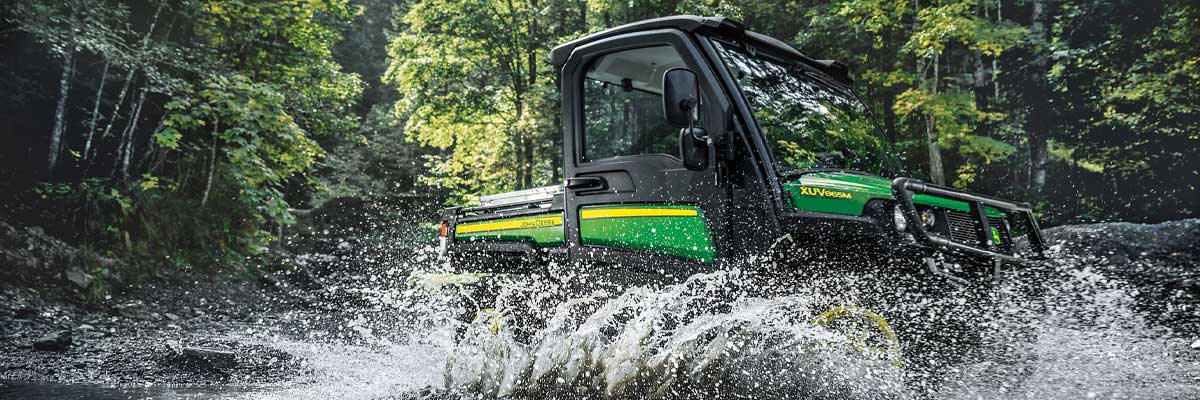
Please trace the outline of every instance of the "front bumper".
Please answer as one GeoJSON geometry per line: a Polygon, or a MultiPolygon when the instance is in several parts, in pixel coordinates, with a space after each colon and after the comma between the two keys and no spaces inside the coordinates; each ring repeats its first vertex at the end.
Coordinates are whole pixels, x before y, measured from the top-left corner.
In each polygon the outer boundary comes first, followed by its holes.
{"type": "Polygon", "coordinates": [[[893,195],[904,216],[910,231],[917,242],[923,245],[948,251],[1018,263],[1024,263],[1030,260],[1002,252],[991,239],[992,223],[986,214],[986,208],[992,208],[1003,212],[1007,220],[1023,224],[1029,244],[1036,258],[1044,257],[1045,243],[1030,205],[1026,203],[1021,204],[926,183],[912,178],[896,178],[892,184],[893,195]],[[921,222],[917,209],[912,200],[915,194],[925,194],[965,202],[970,206],[969,218],[974,222],[975,240],[949,237],[928,231],[921,222]]]}

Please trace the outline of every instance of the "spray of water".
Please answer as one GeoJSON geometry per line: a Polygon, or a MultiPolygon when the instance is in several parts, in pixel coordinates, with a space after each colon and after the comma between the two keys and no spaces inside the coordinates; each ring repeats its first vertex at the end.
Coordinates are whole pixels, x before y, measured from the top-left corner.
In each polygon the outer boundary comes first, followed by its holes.
{"type": "MultiPolygon", "coordinates": [[[[446,275],[430,254],[422,250],[377,274],[396,278],[334,289],[343,318],[333,325],[306,324],[305,334],[251,337],[304,358],[308,372],[289,385],[248,396],[286,399],[315,398],[799,398],[1069,399],[1088,398],[1200,399],[1200,359],[1191,345],[1196,332],[1168,332],[1139,304],[1140,288],[1108,272],[1120,268],[1092,256],[1076,256],[1054,247],[1050,263],[1039,269],[1010,271],[994,302],[970,318],[974,339],[958,347],[919,346],[899,328],[903,353],[871,351],[854,329],[864,325],[819,324],[817,317],[834,305],[858,304],[859,294],[819,289],[839,286],[822,281],[771,296],[746,288],[744,273],[728,271],[693,276],[678,284],[622,288],[566,284],[560,280],[524,276],[490,277],[446,275]],[[478,292],[488,279],[498,288],[481,297],[478,292]],[[488,310],[469,317],[462,310],[488,310]],[[521,317],[512,310],[535,310],[521,317]]],[[[904,302],[881,313],[893,325],[955,317],[941,313],[938,303],[960,305],[976,300],[950,293],[946,298],[896,297],[904,302]]]]}
{"type": "Polygon", "coordinates": [[[554,394],[591,398],[689,398],[701,396],[733,397],[898,398],[904,386],[901,371],[890,358],[853,349],[844,333],[831,330],[812,322],[822,301],[808,296],[788,296],[769,299],[728,294],[740,275],[734,271],[693,276],[683,283],[656,289],[634,287],[614,296],[600,291],[568,300],[555,308],[547,324],[526,345],[508,332],[477,320],[453,349],[446,368],[446,385],[453,390],[490,396],[537,397],[554,394]]]}

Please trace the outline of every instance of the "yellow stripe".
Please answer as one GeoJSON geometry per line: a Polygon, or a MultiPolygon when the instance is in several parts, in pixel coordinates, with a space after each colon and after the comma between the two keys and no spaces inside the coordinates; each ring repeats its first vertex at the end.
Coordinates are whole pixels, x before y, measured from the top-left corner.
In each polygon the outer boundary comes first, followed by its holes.
{"type": "Polygon", "coordinates": [[[491,231],[519,229],[549,227],[562,225],[562,216],[550,216],[548,217],[529,218],[513,220],[506,220],[493,222],[473,223],[458,225],[456,229],[456,233],[460,234],[491,231]]]}
{"type": "Polygon", "coordinates": [[[619,218],[624,217],[693,217],[698,215],[697,210],[693,209],[659,208],[602,208],[600,209],[585,209],[581,211],[581,219],[619,218]]]}

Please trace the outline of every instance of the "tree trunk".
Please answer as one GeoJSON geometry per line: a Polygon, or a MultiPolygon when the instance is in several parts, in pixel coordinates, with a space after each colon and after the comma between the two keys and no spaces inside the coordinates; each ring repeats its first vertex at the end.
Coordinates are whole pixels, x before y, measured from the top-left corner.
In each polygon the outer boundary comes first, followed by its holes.
{"type": "Polygon", "coordinates": [[[535,145],[536,137],[531,137],[526,140],[526,162],[527,166],[526,187],[533,187],[533,177],[535,169],[535,161],[537,158],[535,153],[536,147],[535,145]]]}
{"type": "Polygon", "coordinates": [[[114,108],[109,118],[104,131],[101,137],[106,138],[111,135],[111,129],[116,119],[118,119],[120,110],[123,104],[129,88],[133,80],[137,68],[135,67],[128,71],[125,77],[122,88],[119,92],[114,108]]]}
{"type": "MultiPolygon", "coordinates": [[[[935,184],[942,185],[946,185],[946,182],[940,149],[939,133],[937,130],[935,116],[930,112],[927,117],[927,137],[929,141],[930,153],[931,175],[931,179],[935,184]]],[[[932,90],[934,95],[938,95],[940,79],[940,73],[939,66],[940,55],[934,55],[932,90]]]]}
{"type": "Polygon", "coordinates": [[[1042,193],[1046,180],[1046,165],[1048,161],[1048,140],[1052,116],[1047,79],[1048,61],[1046,45],[1048,41],[1045,25],[1047,18],[1044,0],[1033,0],[1032,7],[1030,33],[1033,37],[1034,55],[1029,67],[1030,75],[1026,82],[1028,86],[1024,92],[1027,97],[1026,103],[1029,108],[1026,121],[1026,129],[1029,136],[1030,155],[1029,174],[1030,191],[1034,193],[1042,193]]]}
{"type": "MultiPolygon", "coordinates": [[[[530,9],[529,26],[529,34],[527,46],[527,70],[528,77],[527,88],[532,88],[537,85],[538,71],[537,63],[538,55],[538,45],[541,32],[538,22],[539,0],[529,0],[530,9]]],[[[534,165],[536,158],[534,141],[542,136],[535,131],[531,132],[524,132],[523,137],[524,153],[525,175],[523,179],[523,186],[528,188],[533,186],[534,165]]],[[[536,91],[530,93],[536,96],[536,91]]]]}
{"type": "Polygon", "coordinates": [[[883,120],[885,135],[889,143],[894,146],[897,142],[897,117],[894,109],[896,97],[894,93],[887,93],[883,98],[884,103],[883,112],[883,120]]]}
{"type": "Polygon", "coordinates": [[[938,133],[935,127],[932,114],[926,114],[926,136],[929,150],[930,176],[932,182],[939,185],[945,185],[945,179],[939,145],[939,140],[938,133]]]}
{"type": "Polygon", "coordinates": [[[577,3],[579,14],[579,33],[585,33],[588,31],[587,26],[587,10],[588,6],[586,0],[578,0],[577,3]]]}
{"type": "Polygon", "coordinates": [[[217,156],[218,132],[220,120],[219,118],[214,121],[214,125],[212,133],[213,136],[210,153],[210,161],[208,167],[207,177],[204,191],[202,196],[201,207],[205,207],[209,197],[213,183],[213,179],[215,172],[215,168],[217,156]]]}
{"type": "Polygon", "coordinates": [[[100,107],[103,97],[103,91],[107,78],[110,65],[110,61],[106,60],[103,69],[101,79],[96,92],[94,106],[89,125],[89,130],[86,137],[83,152],[83,157],[86,159],[90,158],[91,148],[96,129],[96,125],[100,107]]]}
{"type": "MultiPolygon", "coordinates": [[[[929,111],[925,111],[923,116],[930,168],[930,179],[934,184],[945,185],[945,179],[940,151],[938,134],[935,124],[934,115],[929,111]]],[[[938,55],[934,55],[933,60],[933,80],[929,79],[927,70],[929,66],[927,58],[918,56],[916,70],[916,74],[919,80],[918,84],[922,91],[926,91],[936,96],[938,92],[939,74],[938,55]]],[[[914,0],[913,32],[921,30],[921,23],[919,19],[920,5],[919,0],[914,0]]]]}
{"type": "MultiPolygon", "coordinates": [[[[133,64],[127,73],[121,90],[116,101],[112,115],[107,124],[104,133],[102,137],[107,138],[111,133],[111,129],[115,120],[119,117],[119,113],[125,97],[130,86],[139,67],[133,64]]],[[[159,4],[152,19],[147,32],[143,37],[141,48],[138,54],[143,54],[148,47],[150,39],[157,23],[160,13],[165,4],[165,1],[159,4]]]]}
{"type": "MultiPolygon", "coordinates": [[[[987,112],[993,109],[991,83],[990,79],[991,75],[984,60],[984,55],[980,50],[973,53],[974,68],[973,79],[973,90],[976,109],[981,112],[987,112]]],[[[978,126],[976,130],[976,135],[987,136],[992,136],[993,124],[991,120],[984,120],[978,126]]]]}
{"type": "Polygon", "coordinates": [[[125,151],[122,156],[120,164],[121,179],[124,180],[128,178],[129,174],[129,164],[135,150],[136,138],[137,138],[136,131],[140,117],[140,114],[144,106],[147,88],[142,88],[137,102],[134,108],[130,110],[133,114],[129,120],[124,137],[125,147],[125,151]]]}
{"type": "Polygon", "coordinates": [[[65,128],[64,116],[66,103],[68,98],[72,77],[74,72],[75,58],[75,49],[73,48],[67,51],[63,64],[63,69],[60,81],[60,91],[56,105],[48,152],[46,177],[52,177],[58,161],[58,157],[61,151],[61,141],[63,132],[65,128]]]}
{"type": "MultiPolygon", "coordinates": [[[[155,145],[155,141],[151,137],[141,160],[139,160],[135,167],[139,170],[145,171],[152,174],[156,172],[166,155],[158,151],[159,147],[155,145]]],[[[165,125],[168,115],[164,113],[160,117],[151,133],[157,132],[165,125]]]]}
{"type": "MultiPolygon", "coordinates": [[[[1001,96],[999,81],[998,56],[994,56],[991,61],[992,65],[992,76],[991,78],[994,90],[993,97],[993,102],[1000,102],[1001,96]]],[[[1003,22],[1001,13],[1002,5],[1002,0],[996,0],[996,21],[998,25],[1003,22]]]]}

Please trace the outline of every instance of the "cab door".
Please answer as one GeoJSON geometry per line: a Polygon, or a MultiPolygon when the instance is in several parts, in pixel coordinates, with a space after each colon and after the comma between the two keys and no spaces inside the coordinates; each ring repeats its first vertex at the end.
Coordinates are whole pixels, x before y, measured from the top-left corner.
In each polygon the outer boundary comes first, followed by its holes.
{"type": "Polygon", "coordinates": [[[570,258],[580,262],[661,273],[714,266],[722,254],[720,243],[725,226],[723,204],[728,198],[713,165],[702,171],[687,170],[680,157],[680,130],[668,124],[662,106],[662,80],[666,70],[683,67],[695,71],[701,83],[700,126],[711,132],[724,133],[728,102],[714,84],[714,75],[690,36],[679,30],[668,29],[622,35],[577,47],[562,68],[565,173],[566,185],[564,217],[570,258]]]}

